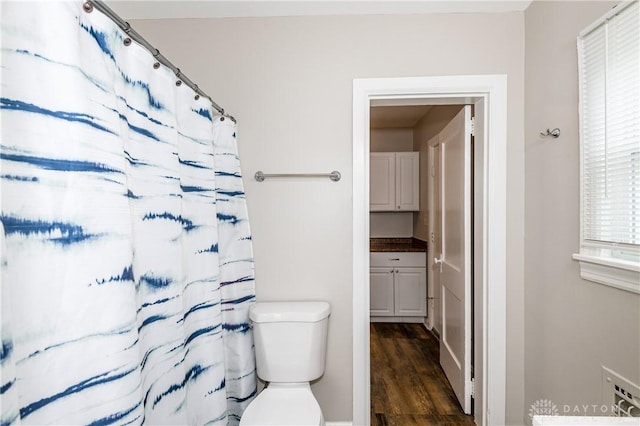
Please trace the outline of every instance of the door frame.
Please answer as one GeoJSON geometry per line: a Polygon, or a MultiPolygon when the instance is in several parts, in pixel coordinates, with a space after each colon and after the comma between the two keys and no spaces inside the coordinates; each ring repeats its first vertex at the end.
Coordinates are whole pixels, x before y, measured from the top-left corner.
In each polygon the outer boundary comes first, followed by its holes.
{"type": "MultiPolygon", "coordinates": [[[[429,250],[427,254],[427,293],[428,297],[427,302],[427,319],[425,323],[427,329],[432,330],[436,327],[438,334],[441,327],[441,322],[436,321],[435,316],[436,311],[440,312],[441,307],[436,309],[435,297],[436,289],[435,274],[433,264],[429,262],[431,256],[435,256],[434,248],[435,242],[432,237],[428,242],[429,250]]],[[[427,181],[428,207],[429,212],[435,212],[435,190],[437,187],[434,177],[432,175],[432,170],[435,170],[436,147],[439,147],[439,134],[436,134],[427,141],[428,153],[427,157],[428,163],[427,167],[428,173],[427,181]]],[[[428,235],[432,236],[435,229],[438,229],[441,224],[437,223],[435,213],[430,213],[428,223],[428,235]]]]}
{"type": "Polygon", "coordinates": [[[459,99],[463,102],[473,103],[475,99],[484,99],[485,122],[482,127],[485,133],[483,188],[482,253],[481,308],[474,313],[475,323],[480,324],[481,336],[475,343],[481,345],[475,359],[476,371],[481,368],[480,383],[476,383],[476,394],[481,392],[480,405],[475,411],[476,422],[480,425],[501,425],[505,424],[506,396],[506,245],[507,99],[507,75],[470,75],[464,76],[354,79],[353,86],[353,314],[353,425],[370,425],[370,419],[369,265],[369,194],[370,108],[372,100],[403,101],[432,99],[437,103],[438,99],[459,99]]]}

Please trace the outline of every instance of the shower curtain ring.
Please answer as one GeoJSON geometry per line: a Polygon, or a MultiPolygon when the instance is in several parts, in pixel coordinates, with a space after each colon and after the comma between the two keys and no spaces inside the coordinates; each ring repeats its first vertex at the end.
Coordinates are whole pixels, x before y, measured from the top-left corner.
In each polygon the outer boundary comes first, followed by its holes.
{"type": "Polygon", "coordinates": [[[126,26],[122,29],[128,34],[129,34],[131,30],[131,24],[130,26],[129,22],[125,21],[124,25],[126,26]]]}

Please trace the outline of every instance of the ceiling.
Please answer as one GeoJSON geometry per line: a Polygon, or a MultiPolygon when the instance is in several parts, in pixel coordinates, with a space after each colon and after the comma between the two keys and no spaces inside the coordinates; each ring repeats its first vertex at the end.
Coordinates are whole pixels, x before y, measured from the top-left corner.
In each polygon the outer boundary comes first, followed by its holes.
{"type": "Polygon", "coordinates": [[[417,106],[386,106],[372,107],[370,110],[370,128],[375,129],[404,128],[413,128],[417,123],[433,106],[431,105],[419,105],[417,106]]]}
{"type": "Polygon", "coordinates": [[[107,5],[124,19],[212,18],[323,15],[417,14],[440,13],[496,13],[522,11],[529,6],[531,0],[503,0],[495,1],[473,0],[420,0],[406,1],[372,0],[321,1],[315,0],[263,1],[237,0],[233,1],[209,0],[160,1],[154,0],[106,0],[107,5]]]}

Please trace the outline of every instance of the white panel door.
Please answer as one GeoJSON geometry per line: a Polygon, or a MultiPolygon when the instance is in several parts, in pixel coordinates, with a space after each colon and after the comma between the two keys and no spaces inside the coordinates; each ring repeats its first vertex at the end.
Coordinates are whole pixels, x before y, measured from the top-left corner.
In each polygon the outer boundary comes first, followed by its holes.
{"type": "Polygon", "coordinates": [[[395,277],[394,284],[394,293],[395,299],[394,304],[396,316],[426,316],[426,268],[396,268],[394,272],[395,277]]]}
{"type": "Polygon", "coordinates": [[[394,269],[390,267],[372,267],[370,270],[370,316],[394,316],[394,269]]]}
{"type": "Polygon", "coordinates": [[[396,210],[395,199],[396,199],[395,188],[395,176],[396,172],[395,165],[395,153],[370,153],[370,211],[383,211],[396,210]]]}
{"type": "Polygon", "coordinates": [[[419,152],[397,152],[396,157],[396,209],[406,211],[419,211],[419,152]]]}
{"type": "Polygon", "coordinates": [[[441,150],[440,166],[441,190],[440,194],[442,211],[441,226],[441,252],[438,262],[441,269],[440,276],[442,323],[440,346],[440,363],[465,413],[471,414],[471,227],[471,106],[465,106],[441,132],[439,138],[441,150]]]}

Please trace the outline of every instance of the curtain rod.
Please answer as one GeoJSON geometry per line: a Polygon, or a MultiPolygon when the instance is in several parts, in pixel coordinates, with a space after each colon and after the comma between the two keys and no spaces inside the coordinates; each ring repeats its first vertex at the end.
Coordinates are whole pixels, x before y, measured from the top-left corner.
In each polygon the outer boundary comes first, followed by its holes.
{"type": "Polygon", "coordinates": [[[180,80],[192,89],[199,95],[203,96],[209,100],[214,108],[222,115],[236,122],[234,117],[225,113],[224,108],[220,107],[210,96],[203,91],[191,80],[185,75],[181,73],[180,69],[178,68],[164,56],[141,35],[131,27],[129,23],[125,21],[111,9],[101,0],[87,0],[83,6],[85,12],[90,13],[95,8],[104,14],[117,24],[128,36],[148,50],[157,61],[170,69],[176,76],[180,80]]]}

